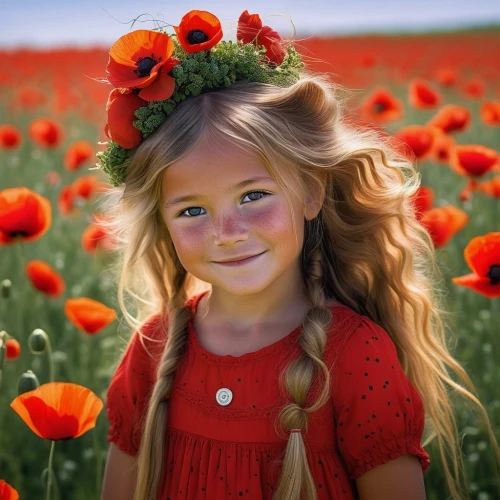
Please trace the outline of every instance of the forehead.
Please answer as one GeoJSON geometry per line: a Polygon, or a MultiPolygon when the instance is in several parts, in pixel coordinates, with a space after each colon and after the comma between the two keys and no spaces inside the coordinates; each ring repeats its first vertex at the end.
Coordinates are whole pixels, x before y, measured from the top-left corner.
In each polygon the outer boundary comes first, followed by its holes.
{"type": "Polygon", "coordinates": [[[210,187],[218,186],[222,188],[254,176],[268,176],[273,178],[263,163],[252,153],[244,150],[227,140],[215,139],[208,141],[202,141],[187,155],[167,167],[163,175],[162,184],[163,193],[166,198],[172,193],[182,190],[194,190],[198,192],[210,187]]]}

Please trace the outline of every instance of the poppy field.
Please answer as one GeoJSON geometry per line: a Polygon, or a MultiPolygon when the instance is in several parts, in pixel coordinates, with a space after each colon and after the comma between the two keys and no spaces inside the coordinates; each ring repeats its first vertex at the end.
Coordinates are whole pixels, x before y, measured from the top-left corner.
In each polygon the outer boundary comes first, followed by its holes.
{"type": "MultiPolygon", "coordinates": [[[[115,281],[109,271],[116,257],[114,243],[100,224],[99,194],[110,187],[107,176],[95,167],[97,151],[104,150],[107,103],[112,87],[103,81],[109,53],[105,48],[0,51],[0,500],[49,498],[57,500],[99,499],[107,450],[106,389],[131,332],[118,310],[115,281]]],[[[445,303],[452,314],[448,324],[452,352],[473,381],[499,441],[500,432],[500,156],[500,30],[397,36],[379,35],[299,40],[296,45],[309,69],[327,72],[333,80],[352,92],[344,104],[349,121],[383,130],[405,154],[415,160],[423,184],[413,200],[419,220],[431,235],[447,291],[445,303]]],[[[471,499],[494,500],[500,497],[493,452],[481,419],[463,399],[453,395],[471,499]]],[[[428,500],[448,498],[436,442],[425,445],[432,462],[424,477],[428,500]]]]}

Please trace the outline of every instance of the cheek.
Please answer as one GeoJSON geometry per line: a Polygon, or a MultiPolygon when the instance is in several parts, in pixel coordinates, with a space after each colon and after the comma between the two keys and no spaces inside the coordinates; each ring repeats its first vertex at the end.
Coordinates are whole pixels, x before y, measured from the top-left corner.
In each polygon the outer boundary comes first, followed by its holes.
{"type": "Polygon", "coordinates": [[[170,232],[175,248],[179,256],[183,254],[188,254],[193,253],[200,249],[200,242],[204,241],[205,233],[201,225],[197,227],[177,227],[170,232]]]}
{"type": "MultiPolygon", "coordinates": [[[[292,216],[287,205],[282,205],[278,204],[265,210],[256,212],[248,216],[248,223],[254,228],[265,233],[272,238],[283,236],[289,237],[294,232],[292,216]]],[[[295,222],[298,230],[300,229],[299,225],[296,218],[295,222]]]]}

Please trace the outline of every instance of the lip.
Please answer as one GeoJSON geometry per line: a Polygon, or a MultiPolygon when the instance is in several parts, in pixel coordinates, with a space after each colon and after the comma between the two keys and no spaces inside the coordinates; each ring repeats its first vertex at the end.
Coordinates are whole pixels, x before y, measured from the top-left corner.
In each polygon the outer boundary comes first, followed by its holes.
{"type": "Polygon", "coordinates": [[[235,261],[220,262],[214,261],[214,263],[226,266],[237,266],[246,264],[252,262],[265,253],[267,252],[265,251],[263,252],[247,258],[235,261]]]}

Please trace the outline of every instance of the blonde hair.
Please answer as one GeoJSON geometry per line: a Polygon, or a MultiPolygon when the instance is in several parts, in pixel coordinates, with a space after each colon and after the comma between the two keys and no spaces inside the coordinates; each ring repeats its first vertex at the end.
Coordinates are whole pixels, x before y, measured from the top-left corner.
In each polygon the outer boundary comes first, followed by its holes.
{"type": "MultiPolygon", "coordinates": [[[[466,481],[455,419],[447,384],[476,405],[485,422],[499,465],[500,453],[487,414],[466,371],[449,353],[443,318],[450,316],[441,305],[440,272],[429,235],[417,220],[410,199],[420,185],[420,178],[412,163],[379,131],[356,127],[344,119],[340,87],[319,76],[304,72],[299,82],[288,88],[240,81],[230,87],[201,94],[183,101],[160,129],[141,143],[128,163],[125,189],[112,189],[107,196],[121,198],[108,209],[108,230],[121,244],[120,258],[116,266],[119,306],[128,323],[144,338],[140,327],[149,313],[161,311],[162,319],[168,319],[168,338],[157,368],[157,380],[150,394],[138,456],[138,475],[134,500],[154,499],[162,479],[165,439],[168,404],[161,400],[173,390],[175,372],[186,346],[187,324],[191,313],[185,302],[202,283],[186,271],[179,260],[161,214],[161,181],[163,172],[210,134],[218,134],[257,155],[287,194],[290,190],[287,175],[306,189],[320,182],[326,196],[318,217],[305,223],[304,244],[299,258],[304,284],[311,306],[303,321],[300,345],[304,352],[281,373],[280,382],[294,401],[281,409],[277,423],[282,431],[307,428],[308,416],[329,401],[330,395],[330,372],[322,357],[332,316],[325,303],[332,297],[384,327],[394,343],[403,369],[421,396],[425,407],[427,439],[424,446],[436,438],[448,488],[454,500],[466,495],[466,481]],[[322,391],[312,407],[303,407],[315,376],[322,375],[322,391]],[[129,293],[137,310],[137,318],[127,311],[125,293],[129,293]],[[469,391],[450,378],[447,368],[451,368],[464,382],[469,391]]],[[[289,433],[279,481],[273,500],[317,499],[316,489],[307,461],[305,445],[301,433],[289,433]]]]}

